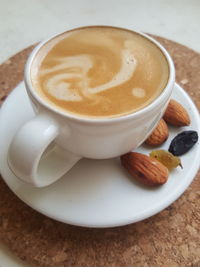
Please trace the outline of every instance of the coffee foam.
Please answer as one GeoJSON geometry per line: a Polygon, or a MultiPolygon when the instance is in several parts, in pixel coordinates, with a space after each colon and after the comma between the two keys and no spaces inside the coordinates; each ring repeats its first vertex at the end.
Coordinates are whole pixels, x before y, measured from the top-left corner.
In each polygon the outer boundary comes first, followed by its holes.
{"type": "MultiPolygon", "coordinates": [[[[82,101],[84,96],[91,98],[95,94],[108,90],[116,86],[119,86],[130,79],[133,74],[136,67],[137,63],[131,52],[127,49],[123,49],[121,52],[121,62],[120,70],[114,76],[110,81],[101,85],[94,87],[90,87],[90,79],[92,79],[88,77],[88,72],[95,64],[92,56],[81,54],[83,55],[65,57],[63,58],[55,57],[56,66],[49,68],[43,69],[40,74],[42,76],[49,74],[53,74],[53,76],[49,76],[44,82],[44,87],[47,93],[48,93],[53,97],[60,100],[69,101],[82,101]],[[74,81],[76,81],[76,87],[73,86],[74,81]]],[[[129,48],[128,46],[125,42],[125,47],[129,48]]]]}
{"type": "MultiPolygon", "coordinates": [[[[146,45],[149,41],[142,37],[129,31],[117,30],[116,32],[111,28],[85,28],[85,29],[73,31],[57,38],[46,47],[46,51],[41,51],[42,56],[38,57],[38,61],[35,65],[34,71],[32,71],[33,82],[39,88],[40,92],[52,102],[60,107],[72,112],[77,112],[77,110],[72,110],[71,106],[79,103],[80,107],[85,101],[85,105],[96,106],[96,109],[102,109],[102,111],[89,114],[91,116],[115,116],[111,110],[110,105],[114,106],[113,101],[119,101],[124,95],[118,96],[119,99],[106,97],[112,92],[117,93],[117,89],[125,88],[124,92],[129,94],[129,99],[132,95],[132,102],[139,103],[138,108],[133,103],[131,111],[128,103],[128,110],[123,111],[118,108],[120,114],[123,114],[142,107],[147,104],[156,95],[150,94],[149,85],[153,80],[157,79],[156,83],[156,94],[158,95],[167,82],[168,74],[160,79],[154,77],[157,70],[161,66],[156,66],[154,57],[155,51],[146,45]],[[145,82],[140,81],[139,74],[140,72],[145,82]],[[141,104],[141,99],[145,99],[146,102],[141,104]],[[148,96],[148,101],[144,98],[148,96]],[[139,41],[135,40],[139,37],[139,41]],[[146,44],[143,45],[145,39],[146,44]]],[[[85,116],[85,106],[80,113],[85,116]]],[[[161,70],[160,74],[163,75],[161,70]]]]}

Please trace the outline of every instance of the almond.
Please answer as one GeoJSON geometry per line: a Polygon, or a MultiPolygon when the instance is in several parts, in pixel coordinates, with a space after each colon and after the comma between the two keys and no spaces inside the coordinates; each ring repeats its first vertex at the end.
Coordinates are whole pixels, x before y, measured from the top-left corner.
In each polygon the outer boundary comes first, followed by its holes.
{"type": "Polygon", "coordinates": [[[171,99],[164,114],[163,119],[168,123],[174,126],[188,126],[190,123],[190,118],[188,113],[186,110],[180,103],[173,99],[171,99]]]}
{"type": "Polygon", "coordinates": [[[152,146],[158,146],[165,142],[167,139],[169,135],[168,127],[166,123],[163,119],[161,119],[156,127],[150,136],[146,139],[145,143],[152,146]]]}
{"type": "Polygon", "coordinates": [[[121,156],[121,163],[122,165],[132,176],[134,178],[138,181],[146,185],[152,186],[161,185],[167,182],[169,173],[168,169],[161,163],[155,159],[153,159],[146,155],[139,153],[135,152],[131,152],[121,156]]]}

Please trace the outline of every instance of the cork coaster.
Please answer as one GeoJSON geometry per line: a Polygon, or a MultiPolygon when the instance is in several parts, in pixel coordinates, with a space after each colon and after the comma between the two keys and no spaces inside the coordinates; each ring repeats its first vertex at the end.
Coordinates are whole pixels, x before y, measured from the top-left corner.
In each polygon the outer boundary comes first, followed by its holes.
{"type": "MultiPolygon", "coordinates": [[[[200,266],[200,237],[199,233],[200,225],[200,171],[191,185],[183,195],[173,204],[158,214],[141,222],[122,227],[103,229],[90,229],[67,225],[53,220],[46,217],[33,210],[16,197],[10,190],[0,177],[0,239],[17,255],[31,266],[61,267],[70,266],[137,266],[148,267],[155,266],[170,267],[191,266],[196,267],[200,266]]],[[[177,81],[189,94],[200,111],[200,54],[197,53],[181,45],[163,38],[153,36],[165,46],[172,56],[175,63],[177,81]]],[[[33,47],[29,47],[6,61],[0,67],[0,100],[2,103],[8,94],[23,78],[23,72],[24,64],[33,47]]]]}

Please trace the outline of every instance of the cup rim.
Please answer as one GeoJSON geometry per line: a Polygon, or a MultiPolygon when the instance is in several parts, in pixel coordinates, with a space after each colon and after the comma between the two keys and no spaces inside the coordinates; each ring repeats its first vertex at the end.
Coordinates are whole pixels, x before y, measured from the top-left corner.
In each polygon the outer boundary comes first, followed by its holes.
{"type": "Polygon", "coordinates": [[[45,40],[39,43],[32,51],[26,63],[24,71],[24,80],[28,94],[30,93],[33,98],[40,104],[52,112],[52,111],[58,115],[69,119],[72,121],[76,122],[96,124],[103,124],[116,123],[123,120],[128,120],[133,118],[137,118],[143,114],[147,113],[164,100],[166,95],[172,91],[173,86],[175,82],[175,69],[173,61],[167,50],[156,40],[150,36],[145,33],[129,28],[115,26],[103,25],[92,25],[90,26],[83,26],[79,27],[71,28],[63,32],[56,34],[45,40]],[[87,28],[91,28],[94,27],[105,27],[119,29],[128,31],[136,33],[144,37],[150,41],[159,48],[164,55],[167,61],[169,69],[169,75],[167,83],[163,90],[152,102],[140,109],[131,113],[126,114],[113,117],[106,118],[102,117],[99,118],[95,117],[83,116],[74,114],[69,112],[65,112],[60,109],[58,109],[50,104],[41,97],[37,93],[33,86],[31,79],[31,67],[34,59],[37,54],[42,47],[47,43],[53,39],[67,32],[87,28]]]}

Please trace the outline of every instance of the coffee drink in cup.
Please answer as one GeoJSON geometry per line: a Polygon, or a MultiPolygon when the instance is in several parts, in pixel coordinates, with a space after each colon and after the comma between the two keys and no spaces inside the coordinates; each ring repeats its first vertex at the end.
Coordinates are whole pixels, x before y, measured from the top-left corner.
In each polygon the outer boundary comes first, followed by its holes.
{"type": "Polygon", "coordinates": [[[46,43],[39,51],[32,64],[31,71],[31,79],[33,86],[41,98],[49,103],[56,108],[68,114],[96,118],[108,118],[117,117],[132,113],[141,109],[146,106],[159,96],[167,84],[169,75],[169,67],[166,58],[161,50],[150,40],[139,34],[129,30],[112,27],[102,26],[95,26],[81,28],[69,31],[57,36],[46,43]]]}
{"type": "Polygon", "coordinates": [[[28,97],[36,112],[35,116],[30,118],[14,135],[8,150],[8,164],[13,173],[24,181],[35,186],[40,187],[49,185],[61,178],[82,158],[93,159],[108,159],[117,157],[137,148],[147,137],[160,120],[170,99],[175,83],[175,72],[172,60],[166,50],[158,43],[151,38],[141,33],[137,33],[130,30],[107,26],[91,26],[72,30],[55,36],[50,39],[39,44],[30,55],[25,68],[24,80],[28,97]]]}

